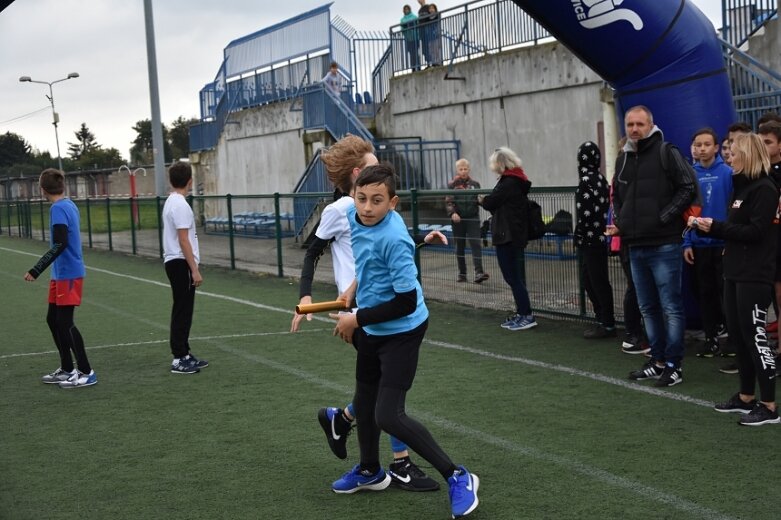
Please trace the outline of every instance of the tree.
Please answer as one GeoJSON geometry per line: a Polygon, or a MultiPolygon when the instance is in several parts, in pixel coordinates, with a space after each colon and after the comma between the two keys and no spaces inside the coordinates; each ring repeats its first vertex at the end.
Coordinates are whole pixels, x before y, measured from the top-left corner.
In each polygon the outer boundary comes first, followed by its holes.
{"type": "Polygon", "coordinates": [[[0,135],[0,167],[8,167],[17,164],[22,164],[28,162],[30,158],[31,148],[24,138],[15,133],[7,132],[4,134],[0,135]]]}
{"type": "Polygon", "coordinates": [[[121,166],[124,162],[119,151],[115,148],[103,149],[101,146],[90,150],[82,154],[80,158],[75,163],[75,167],[85,170],[116,167],[121,166]]]}
{"type": "MultiPolygon", "coordinates": [[[[153,144],[152,123],[148,118],[137,122],[132,128],[137,134],[130,151],[130,162],[133,164],[151,164],[154,162],[153,155],[153,144]]],[[[164,160],[170,160],[172,156],[168,129],[162,124],[164,148],[164,160]]]]}
{"type": "Polygon", "coordinates": [[[186,119],[180,116],[171,123],[171,128],[169,134],[172,153],[171,159],[176,160],[182,158],[188,157],[190,148],[189,145],[189,127],[193,124],[198,123],[199,119],[186,119]]]}
{"type": "Polygon", "coordinates": [[[68,143],[68,149],[69,155],[73,160],[78,161],[83,154],[102,148],[97,143],[94,135],[87,127],[86,123],[82,123],[80,129],[74,133],[78,142],[74,143],[68,143]]]}

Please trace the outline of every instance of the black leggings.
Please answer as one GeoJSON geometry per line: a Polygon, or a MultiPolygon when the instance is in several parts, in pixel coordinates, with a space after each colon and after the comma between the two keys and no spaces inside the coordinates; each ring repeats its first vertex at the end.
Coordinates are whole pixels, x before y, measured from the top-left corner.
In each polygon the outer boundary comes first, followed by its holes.
{"type": "Polygon", "coordinates": [[[70,373],[74,368],[71,352],[75,355],[78,368],[82,373],[90,374],[91,368],[85,350],[83,339],[73,321],[75,306],[58,306],[53,303],[49,303],[46,320],[60,356],[60,368],[70,373]]]}
{"type": "Polygon", "coordinates": [[[771,285],[760,283],[747,283],[724,280],[724,309],[731,342],[736,351],[740,377],[740,393],[747,395],[754,395],[757,382],[760,390],[760,400],[764,402],[775,402],[775,362],[772,349],[768,346],[767,335],[765,330],[767,310],[770,303],[771,285]]]}
{"type": "Polygon", "coordinates": [[[362,329],[357,329],[353,339],[358,353],[356,369],[356,391],[353,403],[357,424],[361,458],[361,468],[375,472],[380,468],[379,441],[381,431],[385,431],[404,443],[432,465],[446,480],[457,468],[424,426],[406,414],[405,409],[406,394],[411,386],[416,371],[419,348],[427,327],[427,321],[410,332],[385,336],[374,336],[366,334],[362,329]]]}

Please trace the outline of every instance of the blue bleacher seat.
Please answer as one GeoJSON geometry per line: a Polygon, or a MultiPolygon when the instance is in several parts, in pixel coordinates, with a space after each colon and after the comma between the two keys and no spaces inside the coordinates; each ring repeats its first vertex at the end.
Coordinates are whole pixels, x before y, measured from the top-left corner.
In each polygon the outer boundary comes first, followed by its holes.
{"type": "Polygon", "coordinates": [[[363,100],[360,94],[361,93],[356,92],[355,95],[355,103],[361,105],[359,104],[363,104],[363,100]]]}
{"type": "Polygon", "coordinates": [[[371,104],[372,102],[372,98],[371,94],[367,91],[364,91],[363,96],[363,98],[366,104],[371,104]]]}

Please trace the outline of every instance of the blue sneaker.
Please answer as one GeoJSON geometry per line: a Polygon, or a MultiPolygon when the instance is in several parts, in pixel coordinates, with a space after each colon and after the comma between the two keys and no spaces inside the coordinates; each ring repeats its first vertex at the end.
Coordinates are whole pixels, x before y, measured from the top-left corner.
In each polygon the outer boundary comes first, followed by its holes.
{"type": "Polygon", "coordinates": [[[459,518],[467,515],[476,509],[479,503],[477,495],[479,484],[479,479],[477,475],[471,474],[464,466],[459,466],[457,471],[447,480],[450,488],[449,492],[453,519],[459,518]]]}
{"type": "Polygon", "coordinates": [[[391,484],[391,478],[381,467],[376,474],[368,475],[360,470],[360,465],[355,465],[352,470],[346,473],[339,479],[333,483],[332,488],[335,493],[350,494],[362,490],[380,491],[385,489],[391,484]]]}
{"type": "Polygon", "coordinates": [[[509,328],[515,324],[516,322],[522,318],[522,316],[516,313],[508,317],[500,326],[503,328],[509,328]]]}
{"type": "Polygon", "coordinates": [[[530,329],[538,325],[533,315],[525,315],[527,316],[522,316],[512,324],[505,328],[509,330],[514,331],[525,330],[530,329]]]}
{"type": "Polygon", "coordinates": [[[59,387],[68,389],[73,388],[84,387],[93,385],[97,383],[97,377],[93,369],[87,374],[76,370],[74,374],[67,380],[59,383],[59,387]]]}

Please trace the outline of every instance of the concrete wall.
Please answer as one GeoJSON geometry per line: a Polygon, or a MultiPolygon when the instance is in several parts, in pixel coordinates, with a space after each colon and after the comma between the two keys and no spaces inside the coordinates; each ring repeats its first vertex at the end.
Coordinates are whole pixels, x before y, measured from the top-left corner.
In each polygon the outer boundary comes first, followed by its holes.
{"type": "Polygon", "coordinates": [[[577,184],[576,149],[585,140],[599,142],[598,125],[603,119],[603,105],[600,97],[603,81],[563,46],[554,42],[534,47],[522,48],[458,64],[450,74],[465,80],[443,80],[447,68],[435,68],[391,80],[389,104],[383,107],[377,119],[377,132],[382,137],[422,136],[426,140],[459,139],[462,145],[462,155],[472,162],[473,177],[486,187],[494,186],[496,176],[487,169],[487,159],[497,146],[508,146],[517,152],[535,186],[572,186],[577,184]]]}
{"type": "Polygon", "coordinates": [[[768,22],[760,33],[750,39],[747,52],[753,57],[766,66],[778,73],[781,73],[781,19],[777,18],[768,22]]]}

